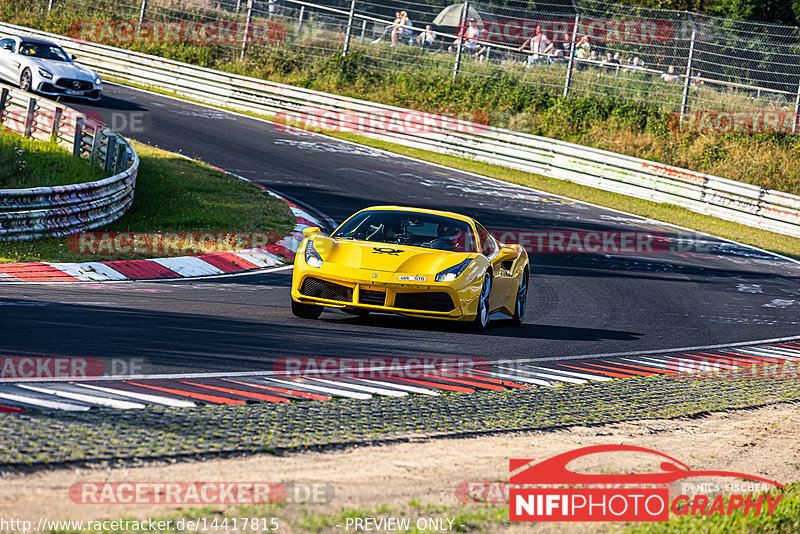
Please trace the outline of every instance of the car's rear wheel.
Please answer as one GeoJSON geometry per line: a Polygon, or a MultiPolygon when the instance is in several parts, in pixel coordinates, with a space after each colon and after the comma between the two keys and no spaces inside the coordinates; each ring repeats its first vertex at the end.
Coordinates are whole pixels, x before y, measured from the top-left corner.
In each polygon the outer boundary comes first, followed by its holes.
{"type": "Polygon", "coordinates": [[[489,321],[491,288],[492,282],[491,274],[487,271],[484,277],[479,298],[477,313],[475,318],[472,323],[472,328],[477,331],[483,331],[487,326],[489,321]]]}
{"type": "Polygon", "coordinates": [[[514,325],[519,326],[524,320],[527,296],[529,277],[529,273],[528,269],[525,269],[522,274],[516,298],[515,309],[514,315],[512,321],[514,325]]]}
{"type": "Polygon", "coordinates": [[[318,319],[320,316],[324,307],[311,304],[306,304],[298,302],[292,299],[291,306],[292,313],[299,318],[310,319],[318,319]]]}
{"type": "Polygon", "coordinates": [[[20,77],[19,85],[22,90],[27,92],[31,92],[32,82],[32,76],[30,70],[27,68],[23,70],[23,71],[20,77]]]}

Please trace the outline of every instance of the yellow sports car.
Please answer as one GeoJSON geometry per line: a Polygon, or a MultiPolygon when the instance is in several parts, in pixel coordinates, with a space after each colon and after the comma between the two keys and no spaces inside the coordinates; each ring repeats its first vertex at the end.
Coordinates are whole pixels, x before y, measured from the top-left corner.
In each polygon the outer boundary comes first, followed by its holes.
{"type": "Polygon", "coordinates": [[[324,306],[335,307],[361,316],[373,311],[401,314],[408,316],[472,322],[474,329],[481,330],[487,326],[490,316],[496,313],[520,324],[524,317],[530,269],[528,257],[523,247],[517,244],[499,244],[475,219],[449,212],[391,206],[376,206],[355,213],[329,236],[322,235],[318,228],[306,228],[295,258],[291,292],[292,312],[300,318],[318,319],[324,306]]]}

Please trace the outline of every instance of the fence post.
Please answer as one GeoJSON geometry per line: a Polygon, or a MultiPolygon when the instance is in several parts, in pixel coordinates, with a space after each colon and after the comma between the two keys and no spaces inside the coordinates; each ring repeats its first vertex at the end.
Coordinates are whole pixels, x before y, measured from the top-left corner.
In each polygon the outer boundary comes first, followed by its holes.
{"type": "Polygon", "coordinates": [[[567,97],[570,89],[571,81],[574,67],[575,49],[575,45],[579,27],[580,17],[580,12],[577,6],[573,0],[573,4],[577,12],[575,18],[569,51],[569,55],[563,95],[564,99],[567,97]]]}
{"type": "MultiPolygon", "coordinates": [[[[798,113],[800,113],[800,79],[798,82],[798,88],[795,101],[793,122],[792,129],[792,133],[797,133],[798,129],[798,113]]],[[[3,108],[0,106],[0,110],[3,108]]]]}
{"type": "Polygon", "coordinates": [[[689,92],[691,80],[691,75],[693,63],[694,53],[696,38],[696,26],[691,12],[689,15],[689,19],[692,25],[692,31],[686,71],[686,78],[684,84],[680,110],[681,116],[685,114],[687,109],[689,92]]]}
{"type": "Polygon", "coordinates": [[[364,42],[366,29],[367,20],[365,19],[362,20],[361,35],[360,35],[362,43],[364,42]]]}
{"type": "Polygon", "coordinates": [[[85,117],[77,116],[75,123],[75,132],[73,140],[73,156],[77,157],[81,157],[81,152],[83,136],[84,132],[85,117]]]}
{"type": "Polygon", "coordinates": [[[145,17],[146,12],[148,3],[148,0],[142,0],[139,17],[139,22],[142,23],[145,17]]]}
{"type": "Polygon", "coordinates": [[[235,10],[236,14],[237,13],[240,11],[241,7],[241,0],[237,0],[235,10]]]}
{"type": "Polygon", "coordinates": [[[9,88],[3,88],[0,91],[0,125],[5,117],[5,110],[8,100],[9,92],[9,88]]]}
{"type": "Polygon", "coordinates": [[[52,9],[53,4],[53,0],[48,0],[47,10],[47,14],[49,15],[52,9]]]}
{"type": "Polygon", "coordinates": [[[30,137],[33,129],[34,118],[36,106],[36,98],[30,98],[29,101],[26,115],[24,121],[24,137],[30,137]]]}
{"type": "Polygon", "coordinates": [[[253,4],[253,0],[247,0],[247,15],[245,28],[244,35],[242,41],[242,47],[240,59],[244,59],[246,51],[247,46],[247,42],[249,38],[252,21],[253,4]]]}
{"type": "Polygon", "coordinates": [[[63,109],[60,107],[56,107],[53,119],[51,134],[51,140],[56,141],[58,140],[58,134],[60,129],[60,125],[63,112],[63,109]]]}
{"type": "Polygon", "coordinates": [[[301,32],[303,23],[305,9],[305,5],[301,6],[299,16],[297,30],[298,34],[301,32]]]}
{"type": "Polygon", "coordinates": [[[346,57],[349,51],[350,45],[351,35],[354,16],[355,4],[355,0],[351,0],[350,10],[349,13],[347,27],[347,32],[345,37],[344,46],[342,54],[343,57],[346,57]]]}
{"type": "MultiPolygon", "coordinates": [[[[462,34],[458,37],[458,41],[453,73],[452,81],[455,82],[459,72],[462,55],[463,42],[463,38],[466,34],[466,28],[465,23],[469,9],[469,0],[466,0],[463,5],[459,24],[462,34]]],[[[458,27],[457,29],[457,36],[458,34],[458,27]]]]}

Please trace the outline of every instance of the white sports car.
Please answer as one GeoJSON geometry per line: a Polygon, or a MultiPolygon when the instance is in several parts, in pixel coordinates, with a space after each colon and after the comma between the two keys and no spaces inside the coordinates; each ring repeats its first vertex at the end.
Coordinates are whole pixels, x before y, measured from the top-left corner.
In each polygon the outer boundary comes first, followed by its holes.
{"type": "Polygon", "coordinates": [[[102,83],[100,77],[92,70],[75,62],[62,48],[53,42],[31,37],[11,36],[0,40],[0,77],[18,85],[23,90],[53,96],[65,96],[89,99],[95,101],[101,99],[102,83]]]}

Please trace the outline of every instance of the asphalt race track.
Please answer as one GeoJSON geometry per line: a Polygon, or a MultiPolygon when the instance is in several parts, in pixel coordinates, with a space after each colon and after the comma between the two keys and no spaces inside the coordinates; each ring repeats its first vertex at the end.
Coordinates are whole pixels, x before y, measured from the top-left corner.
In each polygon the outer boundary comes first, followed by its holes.
{"type": "Polygon", "coordinates": [[[705,236],[699,248],[686,245],[691,234],[642,219],[303,132],[291,132],[268,123],[124,87],[108,85],[105,99],[96,105],[70,105],[102,113],[111,124],[113,115],[141,118],[142,131],[119,128],[128,137],[211,163],[256,181],[305,204],[338,223],[354,211],[375,204],[399,204],[456,211],[476,217],[490,230],[533,232],[549,229],[584,231],[662,231],[681,244],[667,251],[648,254],[605,255],[598,253],[533,255],[527,321],[519,329],[498,322],[483,334],[471,333],[456,325],[385,316],[358,319],[337,311],[326,312],[318,322],[296,319],[289,310],[290,270],[227,278],[177,282],[55,285],[4,285],[0,296],[1,354],[11,356],[63,356],[144,358],[147,373],[270,370],[271,362],[282,356],[472,356],[490,359],[538,359],[719,344],[794,336],[800,331],[800,264],[705,236]]]}

